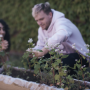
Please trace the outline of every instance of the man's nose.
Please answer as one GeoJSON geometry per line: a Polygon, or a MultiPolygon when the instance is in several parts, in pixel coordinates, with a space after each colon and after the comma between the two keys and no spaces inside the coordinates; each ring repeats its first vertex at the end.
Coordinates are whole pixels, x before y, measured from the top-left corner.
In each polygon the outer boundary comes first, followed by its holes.
{"type": "Polygon", "coordinates": [[[41,21],[36,22],[39,24],[37,25],[41,25],[41,21]]]}

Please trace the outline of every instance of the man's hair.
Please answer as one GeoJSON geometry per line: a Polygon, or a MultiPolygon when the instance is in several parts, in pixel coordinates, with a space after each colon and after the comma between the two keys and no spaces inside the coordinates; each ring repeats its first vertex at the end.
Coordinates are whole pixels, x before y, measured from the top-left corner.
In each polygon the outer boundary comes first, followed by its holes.
{"type": "Polygon", "coordinates": [[[51,10],[49,2],[44,2],[46,3],[42,3],[34,5],[34,7],[32,9],[32,16],[35,17],[40,11],[44,11],[44,13],[49,14],[50,11],[51,13],[51,10]]]}
{"type": "Polygon", "coordinates": [[[7,50],[6,51],[10,50],[10,44],[11,46],[10,41],[10,39],[9,28],[6,22],[2,19],[0,19],[0,22],[4,27],[5,34],[4,39],[8,41],[9,44],[7,50]]]}

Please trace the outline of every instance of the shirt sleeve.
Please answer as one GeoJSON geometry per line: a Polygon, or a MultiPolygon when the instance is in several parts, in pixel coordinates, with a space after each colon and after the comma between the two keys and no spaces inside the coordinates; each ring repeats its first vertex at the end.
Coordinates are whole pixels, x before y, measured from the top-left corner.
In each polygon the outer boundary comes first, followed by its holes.
{"type": "Polygon", "coordinates": [[[44,46],[44,44],[45,46],[44,41],[42,37],[42,34],[40,34],[41,32],[40,27],[38,30],[38,40],[36,45],[33,49],[37,50],[37,49],[41,50],[44,46]]]}
{"type": "Polygon", "coordinates": [[[71,28],[70,27],[65,25],[66,24],[56,23],[55,25],[55,29],[56,33],[50,38],[48,39],[48,43],[45,47],[45,48],[49,48],[50,51],[51,49],[56,47],[57,45],[58,44],[62,44],[60,43],[65,41],[71,36],[72,32],[71,28]]]}

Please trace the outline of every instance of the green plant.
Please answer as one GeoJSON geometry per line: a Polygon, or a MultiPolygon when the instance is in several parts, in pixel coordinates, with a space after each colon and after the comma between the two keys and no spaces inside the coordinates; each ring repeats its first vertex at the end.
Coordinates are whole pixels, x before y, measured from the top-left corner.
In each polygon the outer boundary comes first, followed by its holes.
{"type": "MultiPolygon", "coordinates": [[[[63,88],[70,90],[73,90],[71,89],[75,88],[75,90],[77,90],[81,88],[85,88],[86,86],[85,82],[84,85],[85,83],[85,87],[82,87],[79,81],[78,84],[76,84],[72,77],[73,76],[66,74],[68,73],[67,69],[69,66],[64,65],[66,66],[61,65],[63,64],[62,60],[63,58],[67,58],[68,56],[69,55],[64,55],[61,53],[62,54],[57,53],[57,50],[53,49],[49,52],[50,56],[50,58],[47,58],[41,57],[40,60],[37,59],[33,53],[33,59],[32,57],[31,61],[29,61],[30,57],[29,59],[29,54],[30,56],[33,50],[32,47],[33,49],[34,45],[32,41],[34,40],[30,39],[28,40],[28,44],[27,44],[29,47],[26,51],[22,57],[22,63],[23,63],[25,68],[28,69],[29,67],[31,71],[32,67],[34,67],[34,76],[37,76],[35,77],[40,78],[40,83],[44,83],[50,85],[52,85],[63,88]]],[[[76,76],[77,79],[83,79],[83,81],[88,80],[90,78],[90,74],[84,64],[82,67],[82,63],[79,63],[81,62],[79,61],[83,59],[81,57],[80,59],[80,60],[77,60],[76,59],[76,64],[75,64],[73,69],[76,69],[76,67],[78,68],[77,75],[72,75],[75,77],[76,76]]],[[[12,65],[10,69],[9,67],[8,69],[7,64],[4,63],[5,72],[3,72],[4,74],[11,75],[12,73],[12,65]]],[[[30,77],[28,76],[25,78],[27,79],[30,77]]],[[[41,52],[43,51],[41,50],[37,50],[41,52]]],[[[84,59],[85,59],[85,57],[81,55],[84,59]]],[[[20,77],[19,75],[16,77],[20,77]]],[[[75,48],[75,46],[72,47],[75,48]]],[[[57,45],[58,47],[58,44],[57,45]]]]}
{"type": "MultiPolygon", "coordinates": [[[[71,76],[69,75],[68,77],[67,72],[68,74],[67,67],[69,66],[62,66],[62,59],[68,57],[68,55],[63,55],[62,53],[60,54],[55,51],[55,49],[52,49],[49,53],[51,57],[49,58],[45,58],[44,60],[44,57],[41,57],[39,61],[34,55],[33,53],[33,57],[30,61],[29,63],[29,56],[32,52],[33,51],[32,47],[33,47],[32,39],[29,39],[28,42],[29,47],[26,51],[22,57],[22,63],[24,64],[25,68],[28,68],[29,65],[30,70],[32,66],[33,68],[34,66],[34,72],[36,76],[40,77],[41,81],[41,83],[45,83],[49,84],[53,83],[52,84],[57,86],[58,85],[60,87],[65,87],[64,84],[65,83],[68,81],[67,85],[69,86],[71,81],[71,83],[75,82],[73,81],[71,76]],[[50,78],[51,76],[52,78],[52,79],[50,78]],[[28,61],[28,64],[27,63],[28,61]]],[[[41,52],[43,51],[39,50],[37,50],[41,52]]]]}

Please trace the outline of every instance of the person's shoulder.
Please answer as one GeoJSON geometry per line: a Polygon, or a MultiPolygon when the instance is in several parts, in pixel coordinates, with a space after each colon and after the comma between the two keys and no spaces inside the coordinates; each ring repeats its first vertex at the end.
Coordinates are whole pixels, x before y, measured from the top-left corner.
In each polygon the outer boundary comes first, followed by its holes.
{"type": "Polygon", "coordinates": [[[57,11],[53,9],[52,8],[53,16],[53,20],[52,18],[53,23],[59,22],[63,22],[61,21],[65,20],[65,15],[61,12],[57,11]]]}
{"type": "Polygon", "coordinates": [[[58,15],[60,17],[64,16],[65,18],[65,14],[63,12],[53,9],[51,9],[53,13],[54,14],[58,15]]]}

